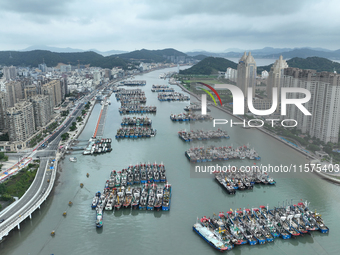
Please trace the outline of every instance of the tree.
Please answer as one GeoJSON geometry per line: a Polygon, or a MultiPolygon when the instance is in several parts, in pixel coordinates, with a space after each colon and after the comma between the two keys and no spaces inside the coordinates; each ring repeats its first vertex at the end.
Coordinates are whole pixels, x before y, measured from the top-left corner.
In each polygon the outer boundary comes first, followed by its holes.
{"type": "Polygon", "coordinates": [[[67,133],[62,134],[61,137],[63,141],[68,139],[69,137],[69,133],[65,132],[67,133]]]}
{"type": "Polygon", "coordinates": [[[77,122],[81,122],[82,121],[82,117],[80,116],[77,117],[77,122]]]}

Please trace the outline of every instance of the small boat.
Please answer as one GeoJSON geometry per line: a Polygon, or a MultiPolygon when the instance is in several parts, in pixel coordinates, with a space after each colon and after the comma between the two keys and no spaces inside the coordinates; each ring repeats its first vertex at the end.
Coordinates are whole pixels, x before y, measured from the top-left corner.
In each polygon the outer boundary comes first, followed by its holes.
{"type": "Polygon", "coordinates": [[[99,200],[99,199],[101,195],[102,194],[98,191],[95,195],[93,199],[91,207],[93,208],[91,209],[95,209],[97,207],[99,200]]]}
{"type": "Polygon", "coordinates": [[[75,157],[71,157],[68,159],[72,162],[77,162],[77,158],[75,157]]]}
{"type": "Polygon", "coordinates": [[[102,210],[97,210],[96,222],[96,226],[97,228],[101,228],[103,225],[103,215],[102,210]]]}
{"type": "Polygon", "coordinates": [[[125,191],[125,187],[123,185],[117,192],[116,201],[115,205],[114,205],[117,210],[119,210],[123,204],[124,200],[125,191]]]}

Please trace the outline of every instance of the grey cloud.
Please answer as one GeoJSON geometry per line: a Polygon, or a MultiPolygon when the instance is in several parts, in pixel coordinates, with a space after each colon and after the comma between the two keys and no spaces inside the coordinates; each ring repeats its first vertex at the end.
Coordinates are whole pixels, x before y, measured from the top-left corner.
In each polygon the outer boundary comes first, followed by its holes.
{"type": "Polygon", "coordinates": [[[1,11],[8,11],[18,13],[22,13],[26,14],[28,13],[32,14],[45,15],[64,15],[66,14],[66,10],[65,8],[67,4],[72,1],[66,0],[1,0],[0,5],[1,11]]]}
{"type": "Polygon", "coordinates": [[[249,17],[293,14],[301,10],[305,4],[309,4],[313,1],[302,0],[298,1],[292,0],[279,1],[275,0],[264,0],[260,1],[250,0],[223,0],[225,1],[217,0],[192,0],[184,1],[180,0],[162,1],[145,0],[140,2],[149,7],[148,10],[138,15],[140,18],[147,19],[168,19],[172,17],[196,14],[208,14],[213,16],[218,15],[235,15],[249,17]]]}

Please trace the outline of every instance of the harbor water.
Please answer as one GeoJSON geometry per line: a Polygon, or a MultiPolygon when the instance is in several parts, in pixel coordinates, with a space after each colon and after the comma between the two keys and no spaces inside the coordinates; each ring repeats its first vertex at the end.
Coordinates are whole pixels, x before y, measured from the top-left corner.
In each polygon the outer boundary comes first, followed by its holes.
{"type": "MultiPolygon", "coordinates": [[[[60,165],[57,182],[48,200],[32,216],[32,220],[27,219],[21,225],[21,230],[12,231],[5,241],[0,244],[0,255],[36,254],[110,254],[219,254],[191,229],[198,217],[211,216],[215,213],[240,208],[250,208],[269,204],[270,209],[285,201],[297,203],[306,200],[310,201],[310,208],[319,212],[330,230],[329,234],[314,233],[289,240],[276,239],[273,243],[252,246],[242,245],[226,253],[230,254],[335,254],[339,251],[338,239],[340,235],[339,213],[340,209],[340,194],[338,186],[320,179],[313,173],[269,173],[277,182],[275,186],[267,185],[255,185],[253,190],[239,191],[234,195],[228,195],[215,180],[212,175],[195,173],[184,153],[191,146],[197,147],[213,145],[219,146],[240,146],[248,144],[258,152],[262,159],[255,164],[288,165],[303,165],[308,162],[306,157],[279,141],[257,130],[238,127],[222,126],[228,133],[231,139],[211,140],[201,142],[187,143],[178,137],[178,131],[198,129],[203,125],[212,125],[212,122],[202,123],[174,122],[169,119],[171,113],[177,114],[185,112],[183,108],[190,102],[159,102],[156,93],[150,91],[153,84],[167,85],[169,81],[158,78],[162,72],[177,71],[177,67],[155,71],[134,77],[139,80],[146,80],[146,86],[139,87],[145,91],[147,99],[146,105],[157,105],[157,114],[144,114],[152,119],[152,127],[157,130],[157,136],[145,139],[114,139],[123,117],[118,111],[119,104],[112,93],[108,109],[103,138],[112,138],[112,152],[93,156],[82,155],[80,151],[72,152],[60,165]],[[92,199],[96,191],[102,191],[111,171],[126,168],[131,164],[146,162],[155,163],[164,162],[168,181],[172,184],[172,193],[171,208],[169,212],[144,211],[125,209],[110,212],[104,211],[103,220],[103,228],[98,229],[95,225],[96,212],[90,208],[92,199]],[[69,157],[77,157],[77,162],[70,162],[69,157]],[[56,233],[53,238],[50,234],[53,229],[56,233]],[[63,211],[67,211],[67,217],[63,216],[63,211]],[[81,190],[79,183],[85,184],[81,190]],[[67,205],[69,201],[73,202],[72,206],[67,205]]],[[[79,138],[79,146],[84,145],[93,134],[101,105],[96,104],[87,125],[79,138]]],[[[254,161],[246,160],[239,161],[233,160],[222,164],[245,165],[253,165],[254,161]]],[[[222,116],[218,110],[212,108],[210,114],[222,116]]],[[[181,92],[179,86],[171,85],[176,91],[181,92]]],[[[232,117],[224,114],[225,118],[229,119],[232,117]]],[[[208,162],[212,165],[217,162],[208,162]]]]}

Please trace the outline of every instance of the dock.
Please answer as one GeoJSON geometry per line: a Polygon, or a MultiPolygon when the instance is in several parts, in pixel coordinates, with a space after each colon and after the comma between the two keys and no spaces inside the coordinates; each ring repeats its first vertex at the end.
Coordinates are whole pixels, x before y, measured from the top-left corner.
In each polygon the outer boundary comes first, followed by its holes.
{"type": "Polygon", "coordinates": [[[103,105],[102,103],[102,108],[100,113],[99,116],[98,120],[94,133],[93,138],[100,137],[102,137],[104,132],[104,127],[106,119],[108,104],[105,99],[103,105]]]}

